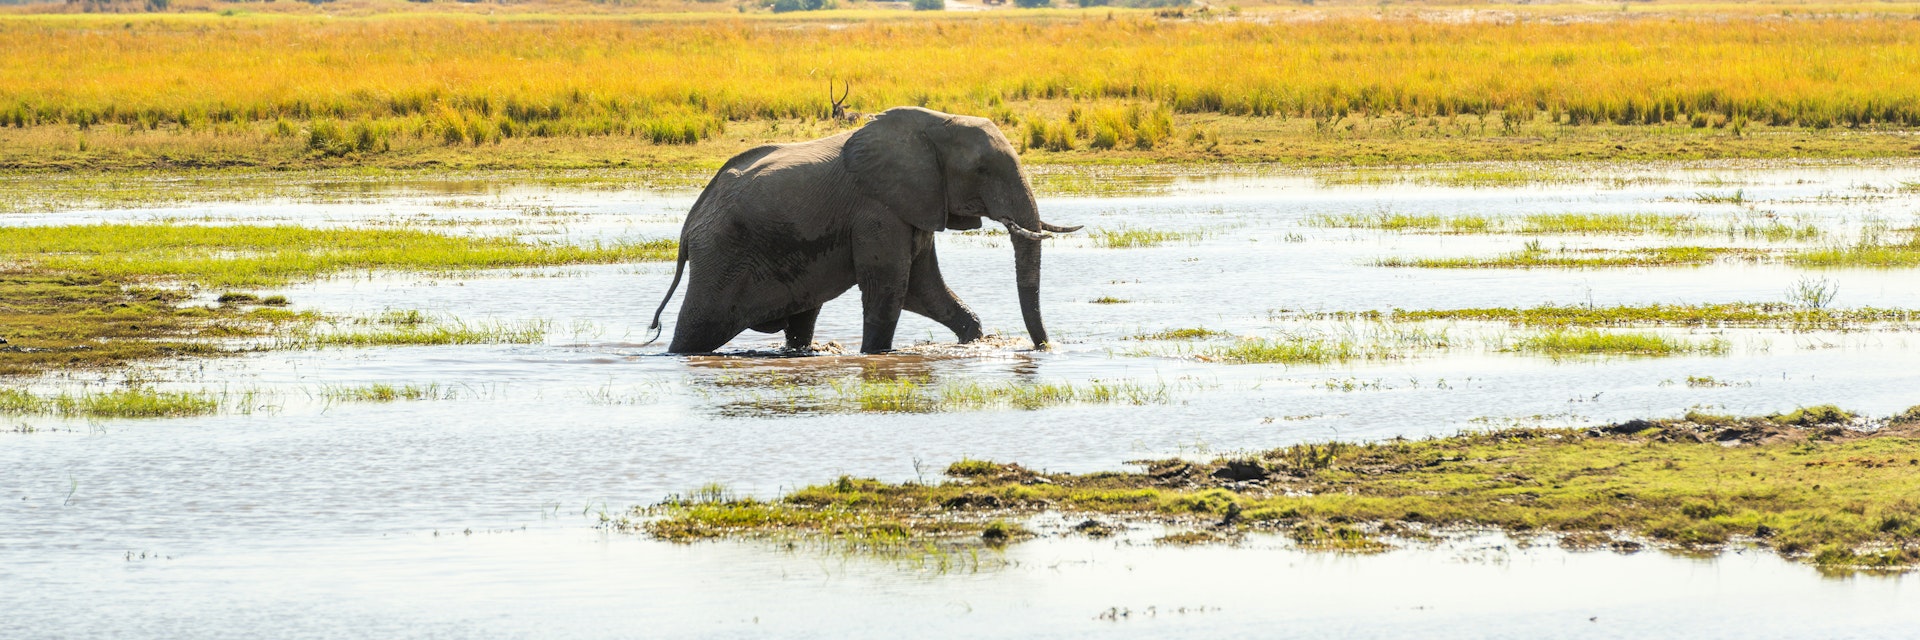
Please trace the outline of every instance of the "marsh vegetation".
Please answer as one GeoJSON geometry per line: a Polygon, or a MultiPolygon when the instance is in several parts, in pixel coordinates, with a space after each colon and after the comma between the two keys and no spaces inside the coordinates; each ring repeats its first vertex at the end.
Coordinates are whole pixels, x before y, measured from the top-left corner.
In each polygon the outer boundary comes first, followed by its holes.
{"type": "Polygon", "coordinates": [[[401,384],[373,383],[368,385],[354,386],[341,385],[322,388],[320,395],[329,400],[341,402],[363,402],[382,403],[387,402],[450,399],[458,396],[454,390],[438,384],[419,385],[415,384],[401,384]]]}
{"type": "Polygon", "coordinates": [[[224,404],[222,395],[203,392],[163,391],[144,386],[106,391],[61,392],[50,396],[19,389],[0,389],[0,415],[17,416],[52,416],[64,418],[141,418],[186,417],[211,414],[220,410],[224,404]]]}
{"type": "Polygon", "coordinates": [[[1317,318],[1406,322],[1449,320],[1495,322],[1517,327],[1599,327],[1656,326],[1696,327],[1755,327],[1800,330],[1855,330],[1876,327],[1906,328],[1920,317],[1920,312],[1902,309],[1859,308],[1849,309],[1822,308],[1782,302],[1763,303],[1688,304],[1629,306],[1608,306],[1554,305],[1524,308],[1482,308],[1427,310],[1396,310],[1382,312],[1305,314],[1317,318]]]}
{"type": "Polygon", "coordinates": [[[962,459],[948,467],[945,482],[896,484],[851,478],[796,490],[772,502],[715,497],[643,507],[614,524],[668,540],[793,535],[860,536],[879,529],[907,539],[980,536],[988,519],[1050,511],[1136,519],[1179,517],[1211,530],[1206,540],[1221,540],[1240,530],[1278,529],[1289,533],[1302,548],[1352,552],[1379,551],[1391,538],[1414,539],[1456,527],[1498,527],[1516,534],[1566,536],[1577,547],[1597,539],[1626,550],[1645,542],[1686,551],[1749,543],[1828,568],[1906,569],[1920,562],[1920,514],[1908,498],[1920,445],[1912,438],[1920,412],[1867,423],[1834,407],[1814,407],[1752,419],[1690,413],[1685,419],[1628,422],[1589,430],[1509,430],[1421,440],[1300,445],[1202,462],[1182,459],[1140,461],[1143,471],[1082,474],[1041,473],[1013,464],[962,459]],[[1741,477],[1742,490],[1726,491],[1721,480],[1741,477]]]}
{"type": "Polygon", "coordinates": [[[1391,360],[1448,348],[1454,343],[1447,332],[1420,327],[1383,324],[1357,327],[1345,327],[1332,331],[1305,331],[1272,337],[1256,337],[1237,340],[1224,344],[1213,344],[1191,351],[1202,360],[1247,364],[1317,364],[1367,360],[1391,360]]]}
{"type": "Polygon", "coordinates": [[[1374,213],[1333,215],[1321,213],[1309,219],[1308,225],[1326,228],[1369,229],[1404,232],[1462,234],[1592,235],[1649,235],[1671,237],[1721,236],[1731,239],[1762,240],[1771,242],[1808,241],[1822,238],[1826,233],[1811,223],[1794,224],[1767,216],[1727,216],[1719,220],[1697,214],[1615,213],[1554,213],[1532,214],[1519,217],[1418,215],[1379,211],[1374,213]]]}
{"type": "Polygon", "coordinates": [[[1664,356],[1687,354],[1724,354],[1730,349],[1730,343],[1722,338],[1697,339],[1677,338],[1649,332],[1626,332],[1589,329],[1554,329],[1531,335],[1517,337],[1508,344],[1507,348],[1515,351],[1537,353],[1555,356],[1605,354],[1609,355],[1664,356]]]}
{"type": "Polygon", "coordinates": [[[1105,248],[1139,248],[1154,247],[1170,242],[1180,242],[1203,238],[1207,234],[1198,231],[1186,232],[1148,229],[1123,228],[1121,229],[1096,229],[1089,232],[1089,240],[1095,246],[1105,248]]]}
{"type": "Polygon", "coordinates": [[[346,331],[316,329],[326,317],[311,311],[287,310],[287,296],[229,290],[209,306],[191,305],[189,287],[252,287],[282,285],[349,272],[410,271],[438,273],[504,267],[658,260],[672,257],[675,243],[666,240],[578,245],[489,237],[457,237],[409,229],[319,229],[291,226],[139,224],[106,223],[89,225],[0,227],[0,249],[14,261],[0,277],[7,305],[0,307],[7,347],[0,349],[0,374],[32,373],[52,368],[107,367],[157,358],[228,353],[216,340],[270,337],[273,345],[285,348],[350,345],[530,343],[543,339],[546,327],[540,322],[470,322],[421,316],[358,321],[346,331]]]}
{"type": "MultiPolygon", "coordinates": [[[[1468,310],[1464,312],[1395,312],[1391,314],[1313,314],[1320,318],[1337,317],[1346,322],[1339,324],[1306,324],[1287,329],[1274,336],[1237,337],[1216,333],[1180,338],[1146,338],[1159,341],[1208,340],[1200,346],[1170,345],[1131,351],[1132,356],[1191,357],[1203,362],[1242,364],[1320,365],[1402,360],[1472,350],[1553,356],[1640,356],[1725,355],[1733,344],[1723,337],[1696,338],[1659,332],[1606,330],[1582,327],[1577,323],[1544,319],[1529,324],[1527,315],[1509,310],[1468,310]],[[1441,319],[1509,319],[1512,326],[1545,327],[1541,330],[1517,334],[1498,331],[1477,331],[1432,322],[1441,319]]],[[[1616,321],[1592,326],[1629,326],[1657,324],[1616,321]]],[[[1799,328],[1830,327],[1834,324],[1815,325],[1811,318],[1799,328]]]]}
{"type": "Polygon", "coordinates": [[[1384,267],[1412,267],[1442,269],[1610,268],[1643,267],[1703,266],[1727,259],[1743,258],[1756,261],[1768,255],[1764,250],[1726,247],[1684,246],[1636,248],[1627,249],[1547,248],[1539,242],[1529,242],[1526,247],[1518,251],[1487,257],[1460,257],[1426,258],[1392,257],[1378,259],[1373,264],[1384,267]]]}

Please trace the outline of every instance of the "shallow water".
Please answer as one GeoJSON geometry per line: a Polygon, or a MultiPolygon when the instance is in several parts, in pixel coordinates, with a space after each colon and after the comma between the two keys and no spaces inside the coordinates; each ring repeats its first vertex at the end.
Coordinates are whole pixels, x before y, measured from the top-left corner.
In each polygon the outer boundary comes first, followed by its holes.
{"type": "MultiPolygon", "coordinates": [[[[1547,546],[1488,553],[1413,549],[1364,558],[1303,554],[1260,539],[1243,548],[1180,549],[1056,538],[1017,545],[979,571],[933,573],[880,560],[777,551],[758,544],[668,545],[593,529],[598,516],[714,481],[759,496],[848,474],[895,480],[928,477],[963,455],[1069,472],[1116,468],[1128,459],[1278,446],[1303,441],[1440,434],[1495,426],[1583,424],[1680,414],[1696,407],[1747,415],[1828,402],[1882,416],[1920,402],[1920,334],[1888,328],[1842,333],[1746,329],[1667,332],[1729,342],[1726,355],[1553,359],[1502,352],[1499,343],[1526,331],[1475,323],[1436,324],[1457,346],[1390,360],[1329,365],[1230,365],[1180,356],[1190,345],[1130,340],[1135,334],[1199,325],[1244,336],[1366,334],[1367,324],[1299,320],[1292,312],[1503,306],[1780,301],[1793,283],[1811,274],[1839,285],[1835,306],[1920,307],[1920,281],[1909,271],[1803,271],[1776,264],[1601,270],[1432,270],[1371,267],[1379,257],[1494,254],[1530,241],[1578,247],[1767,243],[1725,238],[1446,236],[1311,227],[1310,216],[1360,212],[1514,215],[1539,212],[1647,212],[1811,221],[1845,239],[1871,221],[1904,228],[1920,215],[1920,164],[1607,167],[1585,180],[1473,188],[1412,182],[1345,185],[1339,175],[1260,172],[1107,175],[1099,196],[1045,195],[1041,210],[1054,223],[1201,232],[1201,238],[1138,249],[1097,248],[1084,234],[1053,240],[1046,251],[1044,299],[1055,351],[929,347],[927,356],[681,359],[640,344],[672,266],[651,264],[501,271],[457,278],[362,274],[283,289],[297,307],[358,316],[410,308],[471,320],[542,320],[551,327],[545,344],[285,351],[138,369],[159,387],[253,394],[249,410],[191,419],[88,421],[9,418],[42,430],[0,434],[0,636],[349,635],[896,635],[901,632],[981,633],[1016,624],[1036,635],[1211,633],[1289,628],[1308,635],[1637,636],[1679,629],[1705,636],[1883,635],[1912,624],[1920,597],[1906,578],[1831,579],[1757,551],[1702,562],[1657,554],[1565,553],[1547,546]],[[1168,389],[1169,403],[915,414],[783,411],[789,382],[810,389],[861,377],[941,381],[1127,382],[1168,389]],[[372,383],[440,385],[453,399],[377,404],[329,402],[327,388],[372,383]],[[1110,607],[1200,612],[1097,621],[1110,607]],[[1745,205],[1698,202],[1739,190],[1745,205]],[[1691,388],[1690,375],[1728,385],[1691,388]]],[[[353,190],[353,195],[0,216],[0,225],[142,220],[358,225],[405,221],[444,230],[576,241],[673,235],[694,190],[547,186],[505,180],[353,190]]],[[[942,234],[939,251],[948,282],[993,331],[1020,338],[1009,250],[998,236],[942,234]]],[[[816,339],[858,348],[857,296],[828,304],[816,339]]],[[[115,381],[92,374],[36,381],[38,390],[104,388],[115,381]]],[[[952,340],[938,325],[909,315],[900,342],[952,340]]],[[[768,348],[779,337],[748,333],[729,348],[768,348]]]]}

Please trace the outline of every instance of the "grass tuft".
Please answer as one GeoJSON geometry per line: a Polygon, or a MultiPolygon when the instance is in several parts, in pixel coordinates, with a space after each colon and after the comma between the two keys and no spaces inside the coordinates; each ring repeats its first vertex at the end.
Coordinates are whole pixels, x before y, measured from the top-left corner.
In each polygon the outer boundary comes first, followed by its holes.
{"type": "Polygon", "coordinates": [[[453,320],[444,322],[391,324],[372,328],[342,331],[302,330],[276,337],[274,347],[291,349],[344,346],[349,347],[468,345],[499,344],[538,344],[544,341],[549,325],[546,321],[486,322],[468,323],[464,321],[453,320]]]}
{"type": "Polygon", "coordinates": [[[1730,349],[1727,340],[1717,338],[1703,341],[1694,341],[1672,338],[1653,333],[1639,332],[1610,332],[1591,329],[1556,329],[1516,339],[1509,350],[1550,355],[1613,355],[1666,356],[1696,354],[1724,354],[1730,349]]]}
{"type": "Polygon", "coordinates": [[[19,389],[0,389],[0,415],[41,415],[68,418],[144,418],[187,417],[213,414],[222,407],[218,396],[199,392],[165,392],[143,387],[102,392],[61,393],[55,396],[41,396],[19,389]]]}
{"type": "Polygon", "coordinates": [[[1381,325],[1337,335],[1292,334],[1269,338],[1247,338],[1225,345],[1213,346],[1197,351],[1200,359],[1249,364],[1318,364],[1359,360],[1388,360],[1408,357],[1418,352],[1445,349],[1453,345],[1453,340],[1446,332],[1414,327],[1400,327],[1381,325]]]}
{"type": "Polygon", "coordinates": [[[450,389],[444,389],[437,384],[423,385],[393,385],[382,383],[374,383],[362,386],[340,386],[324,388],[321,392],[322,396],[330,400],[344,402],[382,402],[426,400],[451,398],[453,394],[450,389]]]}
{"type": "Polygon", "coordinates": [[[1154,247],[1169,242],[1198,240],[1205,237],[1204,232],[1180,232],[1142,229],[1095,229],[1087,236],[1094,246],[1104,248],[1141,248],[1154,247]]]}
{"type": "Polygon", "coordinates": [[[1127,339],[1146,341],[1154,340],[1162,341],[1202,340],[1213,338],[1230,337],[1231,333],[1203,328],[1179,328],[1131,336],[1127,339]]]}
{"type": "Polygon", "coordinates": [[[1818,268],[1907,268],[1920,266],[1920,231],[1905,231],[1907,237],[1901,242],[1887,242],[1879,238],[1877,233],[1870,231],[1861,241],[1851,245],[1837,245],[1804,250],[1788,255],[1787,262],[1798,266],[1818,268]]]}

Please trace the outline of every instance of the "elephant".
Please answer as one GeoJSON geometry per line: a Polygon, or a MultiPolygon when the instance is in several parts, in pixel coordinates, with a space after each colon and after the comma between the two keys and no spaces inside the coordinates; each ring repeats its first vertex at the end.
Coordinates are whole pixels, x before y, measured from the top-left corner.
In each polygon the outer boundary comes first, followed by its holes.
{"type": "Polygon", "coordinates": [[[944,229],[979,229],[985,217],[1007,227],[1014,254],[1018,298],[1028,334],[1036,350],[1048,348],[1049,339],[1041,319],[1039,290],[1042,239],[1080,229],[1041,222],[1033,193],[1013,147],[990,120],[902,106],[875,115],[863,127],[812,141],[761,146],[732,157],[714,176],[692,206],[682,228],[674,278],[649,327],[659,338],[661,316],[690,264],[690,277],[668,353],[711,353],[747,329],[765,333],[785,332],[785,349],[809,350],[821,305],[858,286],[863,309],[862,353],[891,351],[902,309],[930,318],[952,330],[961,344],[982,338],[980,318],[947,287],[938,267],[933,234],[944,229]]]}

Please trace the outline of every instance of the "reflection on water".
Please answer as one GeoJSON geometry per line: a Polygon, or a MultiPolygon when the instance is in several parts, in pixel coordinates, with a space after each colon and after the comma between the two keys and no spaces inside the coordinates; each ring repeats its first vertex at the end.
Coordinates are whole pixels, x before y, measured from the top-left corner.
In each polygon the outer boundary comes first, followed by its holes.
{"type": "Polygon", "coordinates": [[[1691,637],[1717,638],[1897,637],[1920,622],[1920,589],[1908,578],[1820,578],[1765,551],[1735,552],[1708,562],[1655,553],[1567,552],[1548,544],[1521,544],[1493,535],[1366,556],[1296,552],[1277,537],[1254,536],[1237,546],[1179,548],[1150,545],[1146,531],[1113,538],[1048,537],[975,558],[912,562],[754,544],[670,545],[573,526],[524,529],[419,531],[402,535],[231,545],[221,552],[126,559],[120,553],[65,559],[65,572],[35,571],[34,586],[46,593],[81,591],[97,598],[81,605],[11,591],[1,628],[11,637],[91,636],[298,637],[343,635],[393,637],[870,637],[875,636],[996,637],[1015,627],[1021,637],[1156,637],[1223,634],[1258,637],[1584,638],[1691,637]]]}
{"type": "MultiPolygon", "coordinates": [[[[1133,531],[1118,541],[1060,537],[1012,546],[992,571],[949,573],[743,544],[670,545],[593,530],[594,517],[712,482],[758,496],[847,474],[908,481],[961,457],[1009,460],[1054,471],[1108,470],[1131,458],[1273,447],[1311,440],[1427,435],[1510,424],[1579,424],[1682,414],[1695,407],[1748,415],[1828,402],[1883,416],[1920,402],[1920,351],[1907,330],[1661,329],[1667,336],[1728,342],[1726,355],[1542,358],[1484,347],[1527,330],[1482,323],[1438,323],[1454,346],[1377,359],[1313,364],[1231,365],[1183,356],[1180,350],[1288,334],[1365,335],[1368,326],[1303,320],[1297,312],[1520,306],[1782,301],[1807,273],[1779,264],[1722,263],[1699,268],[1528,271],[1388,269],[1369,265],[1382,256],[1480,255],[1518,250],[1528,241],[1579,249],[1662,245],[1655,236],[1430,235],[1313,227],[1313,216],[1389,212],[1440,216],[1583,212],[1781,216],[1849,234],[1870,225],[1909,226],[1920,207],[1914,164],[1610,168],[1621,180],[1551,179],[1470,167],[1435,179],[1369,175],[1340,179],[1250,170],[1223,176],[1081,174],[1100,197],[1046,197],[1041,204],[1056,223],[1202,233],[1150,248],[1102,249],[1082,234],[1049,242],[1043,290],[1055,351],[1024,352],[1009,249],[1001,236],[944,234],[939,243],[948,282],[1004,341],[956,348],[947,329],[914,315],[902,318],[900,341],[929,343],[892,356],[668,357],[641,342],[672,265],[650,264],[515,270],[459,279],[407,275],[351,276],[283,289],[298,308],[365,316],[412,308],[477,321],[542,320],[555,329],[542,344],[281,351],[141,368],[132,374],[157,387],[254,394],[271,400],[251,413],[156,421],[4,420],[58,429],[0,431],[0,636],[417,635],[868,635],[994,633],[1016,623],[1031,635],[1218,633],[1380,636],[1631,636],[1674,633],[1709,636],[1882,636],[1911,627],[1920,599],[1907,578],[1828,579],[1759,551],[1704,562],[1651,554],[1574,553],[1491,540],[1363,557],[1302,554],[1260,537],[1239,548],[1160,549],[1133,531]],[[908,412],[845,410],[834,384],[859,390],[1122,384],[1167,391],[1166,401],[908,412]],[[438,385],[452,400],[339,403],[325,391],[373,383],[438,385]],[[1199,328],[1230,334],[1189,341],[1138,341],[1140,334],[1199,328]],[[1739,189],[1739,203],[1697,196],[1739,189]]],[[[275,188],[345,194],[0,215],[0,225],[179,218],[345,226],[392,219],[460,220],[449,232],[544,234],[578,240],[673,235],[699,181],[667,187],[470,180],[401,188],[301,183],[275,188]]],[[[1828,270],[1840,307],[1920,307],[1920,282],[1910,271],[1828,270]]],[[[855,349],[861,332],[857,297],[827,305],[816,338],[855,349]]],[[[36,389],[110,388],[116,380],[77,374],[33,383],[36,389]]],[[[748,332],[730,350],[776,350],[780,336],[748,332]]],[[[1727,246],[1806,246],[1732,237],[1727,246]]]]}

